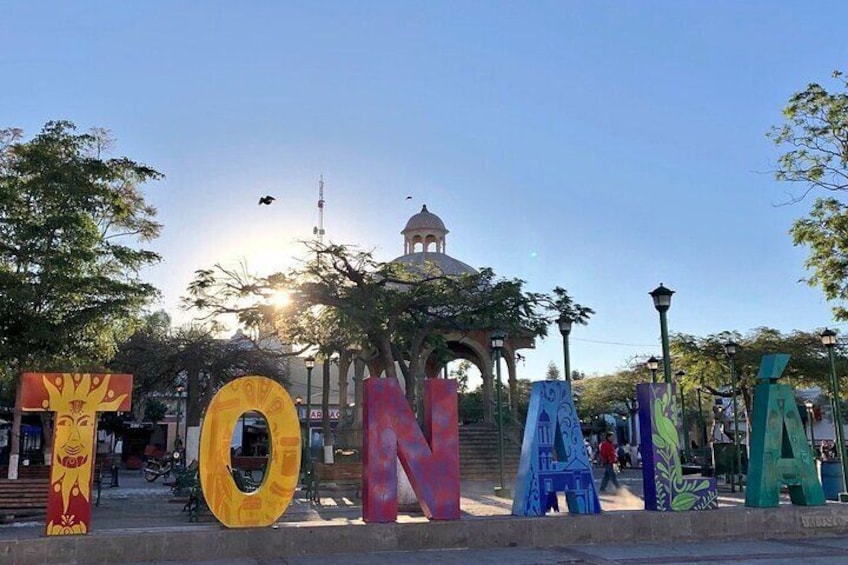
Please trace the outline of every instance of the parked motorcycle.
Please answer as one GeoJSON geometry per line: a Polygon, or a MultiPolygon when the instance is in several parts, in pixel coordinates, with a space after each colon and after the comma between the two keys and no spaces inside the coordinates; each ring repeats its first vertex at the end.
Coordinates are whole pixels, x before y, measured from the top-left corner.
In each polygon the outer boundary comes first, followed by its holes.
{"type": "Polygon", "coordinates": [[[175,451],[165,455],[165,457],[157,459],[148,459],[144,471],[144,477],[149,482],[153,482],[160,477],[168,477],[171,473],[180,463],[181,456],[179,451],[175,451]]]}

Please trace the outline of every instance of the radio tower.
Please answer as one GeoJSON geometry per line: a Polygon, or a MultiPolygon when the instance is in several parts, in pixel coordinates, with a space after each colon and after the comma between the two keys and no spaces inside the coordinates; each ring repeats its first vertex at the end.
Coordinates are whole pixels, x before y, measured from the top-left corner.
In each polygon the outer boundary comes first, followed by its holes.
{"type": "Polygon", "coordinates": [[[323,174],[320,175],[318,184],[319,188],[318,211],[318,226],[313,228],[313,234],[317,236],[318,243],[323,244],[323,237],[325,233],[323,217],[324,211],[324,187],[323,174]]]}

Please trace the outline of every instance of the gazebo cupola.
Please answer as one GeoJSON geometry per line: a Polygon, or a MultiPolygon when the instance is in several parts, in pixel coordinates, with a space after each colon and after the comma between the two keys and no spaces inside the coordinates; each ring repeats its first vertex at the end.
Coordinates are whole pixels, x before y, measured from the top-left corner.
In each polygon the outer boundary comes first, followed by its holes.
{"type": "Polygon", "coordinates": [[[412,216],[401,233],[404,237],[404,253],[409,254],[419,252],[418,245],[422,246],[420,251],[427,252],[446,253],[445,236],[449,232],[440,218],[427,210],[427,206],[423,204],[422,211],[412,216]]]}

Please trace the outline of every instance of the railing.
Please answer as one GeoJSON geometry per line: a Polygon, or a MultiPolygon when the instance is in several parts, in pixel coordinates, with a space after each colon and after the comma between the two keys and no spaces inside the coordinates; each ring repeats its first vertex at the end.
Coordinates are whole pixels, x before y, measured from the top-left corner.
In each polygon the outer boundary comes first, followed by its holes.
{"type": "MultiPolygon", "coordinates": [[[[524,424],[517,419],[512,413],[508,403],[501,403],[500,419],[505,438],[511,443],[520,448],[522,446],[524,430],[524,424]]],[[[490,403],[493,408],[493,413],[496,425],[497,424],[499,415],[497,401],[491,399],[490,403]]]]}

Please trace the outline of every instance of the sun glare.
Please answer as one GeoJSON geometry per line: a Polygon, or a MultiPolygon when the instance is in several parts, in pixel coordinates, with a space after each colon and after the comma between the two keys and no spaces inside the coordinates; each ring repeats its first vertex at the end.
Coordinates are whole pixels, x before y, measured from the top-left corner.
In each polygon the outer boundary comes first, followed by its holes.
{"type": "Polygon", "coordinates": [[[275,306],[280,307],[285,307],[291,303],[291,292],[287,290],[276,290],[271,296],[271,301],[275,306]]]}

